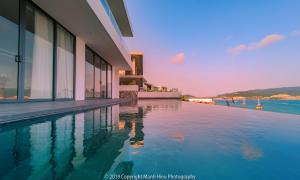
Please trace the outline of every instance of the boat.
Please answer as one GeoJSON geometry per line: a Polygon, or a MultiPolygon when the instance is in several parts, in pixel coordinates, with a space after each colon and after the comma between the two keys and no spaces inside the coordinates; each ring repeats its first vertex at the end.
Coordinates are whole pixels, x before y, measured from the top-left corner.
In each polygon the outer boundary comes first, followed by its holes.
{"type": "Polygon", "coordinates": [[[242,105],[244,108],[246,105],[246,98],[243,98],[242,105]]]}
{"type": "Polygon", "coordinates": [[[258,110],[262,110],[262,104],[260,98],[258,98],[258,102],[256,108],[258,110]]]}

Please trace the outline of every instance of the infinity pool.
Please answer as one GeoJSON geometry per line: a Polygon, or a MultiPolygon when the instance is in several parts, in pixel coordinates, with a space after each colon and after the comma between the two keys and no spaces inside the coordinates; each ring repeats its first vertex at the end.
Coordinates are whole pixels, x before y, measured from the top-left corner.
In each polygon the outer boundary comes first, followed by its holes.
{"type": "Polygon", "coordinates": [[[197,104],[172,100],[144,100],[134,104],[102,108],[89,111],[45,118],[6,126],[0,126],[0,179],[105,179],[123,177],[131,177],[139,175],[147,175],[158,178],[181,176],[207,180],[214,179],[240,179],[244,180],[251,179],[300,179],[300,115],[284,114],[221,106],[197,104]]]}

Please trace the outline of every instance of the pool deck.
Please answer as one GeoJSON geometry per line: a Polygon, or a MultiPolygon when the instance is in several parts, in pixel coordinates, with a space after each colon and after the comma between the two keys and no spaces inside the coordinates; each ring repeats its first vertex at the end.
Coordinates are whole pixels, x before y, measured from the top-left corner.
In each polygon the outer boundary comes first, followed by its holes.
{"type": "Polygon", "coordinates": [[[78,111],[82,111],[94,108],[113,105],[124,103],[131,100],[125,99],[100,99],[98,100],[93,100],[71,101],[62,101],[40,102],[14,103],[4,104],[0,104],[0,125],[5,124],[16,122],[24,120],[52,115],[67,113],[78,111]]]}

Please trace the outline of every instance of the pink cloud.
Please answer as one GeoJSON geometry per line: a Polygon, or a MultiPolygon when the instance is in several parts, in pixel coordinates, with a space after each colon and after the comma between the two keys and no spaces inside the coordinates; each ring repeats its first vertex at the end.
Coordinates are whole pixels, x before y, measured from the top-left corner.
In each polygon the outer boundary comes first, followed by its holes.
{"type": "Polygon", "coordinates": [[[235,47],[231,48],[228,50],[230,54],[232,54],[236,55],[243,51],[247,50],[248,49],[247,45],[241,44],[235,47]]]}
{"type": "Polygon", "coordinates": [[[235,47],[227,49],[229,50],[227,51],[231,54],[235,55],[239,54],[244,51],[249,51],[254,50],[265,47],[277,42],[281,41],[285,39],[285,36],[278,34],[271,34],[266,36],[258,42],[246,45],[245,44],[241,44],[235,47]]]}
{"type": "Polygon", "coordinates": [[[182,64],[183,63],[185,58],[185,54],[182,52],[177,54],[176,53],[175,57],[172,58],[171,61],[172,64],[182,64]]]}

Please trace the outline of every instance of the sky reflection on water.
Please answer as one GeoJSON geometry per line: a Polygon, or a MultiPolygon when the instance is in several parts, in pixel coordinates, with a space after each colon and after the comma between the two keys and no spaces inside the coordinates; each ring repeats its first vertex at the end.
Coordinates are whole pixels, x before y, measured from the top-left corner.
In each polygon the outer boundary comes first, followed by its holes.
{"type": "Polygon", "coordinates": [[[146,100],[135,103],[98,109],[84,112],[52,117],[0,127],[0,179],[103,179],[105,175],[120,174],[132,175],[137,174],[193,174],[199,179],[296,179],[300,178],[300,154],[300,116],[296,115],[283,114],[220,106],[197,104],[172,100],[146,100]]]}

